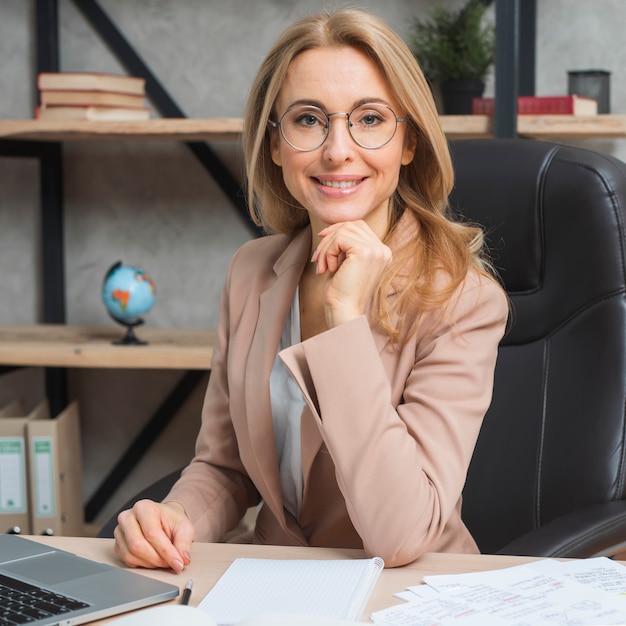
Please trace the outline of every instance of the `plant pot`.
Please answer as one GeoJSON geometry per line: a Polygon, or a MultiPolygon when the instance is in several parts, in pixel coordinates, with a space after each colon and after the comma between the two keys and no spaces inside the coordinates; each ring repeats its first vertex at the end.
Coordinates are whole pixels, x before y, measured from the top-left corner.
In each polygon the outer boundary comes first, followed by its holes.
{"type": "Polygon", "coordinates": [[[443,81],[439,86],[443,113],[449,115],[468,115],[472,113],[472,99],[475,97],[482,97],[485,86],[484,82],[476,80],[471,81],[443,81]]]}

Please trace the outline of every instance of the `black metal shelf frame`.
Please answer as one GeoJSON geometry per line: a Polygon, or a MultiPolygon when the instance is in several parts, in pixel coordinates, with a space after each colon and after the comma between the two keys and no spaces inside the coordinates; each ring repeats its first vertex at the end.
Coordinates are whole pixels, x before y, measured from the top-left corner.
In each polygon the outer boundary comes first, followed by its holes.
{"type": "Polygon", "coordinates": [[[518,95],[535,95],[536,0],[495,0],[496,34],[495,79],[495,95],[494,136],[498,138],[514,138],[517,134],[517,103],[518,95]]]}

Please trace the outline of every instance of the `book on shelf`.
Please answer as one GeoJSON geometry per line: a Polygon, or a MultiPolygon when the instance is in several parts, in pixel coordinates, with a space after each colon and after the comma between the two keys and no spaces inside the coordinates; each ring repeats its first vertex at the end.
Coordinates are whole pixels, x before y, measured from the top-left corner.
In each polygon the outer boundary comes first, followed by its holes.
{"type": "Polygon", "coordinates": [[[146,120],[150,118],[150,108],[126,107],[90,106],[42,106],[36,108],[35,115],[36,119],[45,120],[77,120],[100,121],[133,121],[146,120]]]}
{"type": "Polygon", "coordinates": [[[83,532],[80,426],[78,404],[74,402],[58,415],[51,416],[47,400],[43,400],[28,413],[24,412],[24,401],[20,399],[0,408],[0,525],[0,533],[9,532],[19,534],[48,534],[78,536],[83,532]]]}
{"type": "MultiPolygon", "coordinates": [[[[597,100],[590,98],[574,95],[564,95],[560,96],[518,96],[518,115],[570,115],[597,115],[598,108],[597,100]]],[[[495,110],[495,103],[494,98],[474,98],[472,102],[472,114],[479,115],[493,115],[495,110]]]]}
{"type": "Polygon", "coordinates": [[[38,75],[37,87],[41,90],[58,90],[103,91],[139,95],[143,96],[145,92],[145,79],[138,77],[125,75],[91,72],[43,72],[38,75]]]}
{"type": "Polygon", "coordinates": [[[25,431],[28,418],[25,414],[23,400],[16,400],[0,408],[0,533],[30,533],[29,504],[29,489],[27,469],[26,444],[26,435],[25,431]]]}
{"type": "Polygon", "coordinates": [[[47,400],[43,400],[30,414],[26,429],[28,470],[30,489],[30,530],[32,534],[49,534],[69,536],[78,536],[83,533],[82,469],[81,461],[80,420],[78,402],[74,401],[56,416],[51,416],[47,400]]]}
{"type": "Polygon", "coordinates": [[[45,72],[38,75],[38,85],[40,92],[40,105],[35,110],[35,119],[58,120],[80,120],[103,121],[145,120],[150,118],[150,110],[144,105],[145,91],[145,80],[134,76],[99,73],[75,72],[45,72]]]}
{"type": "Polygon", "coordinates": [[[144,108],[144,96],[139,94],[127,94],[115,92],[92,90],[40,90],[40,101],[42,106],[103,106],[137,108],[144,108]]]}

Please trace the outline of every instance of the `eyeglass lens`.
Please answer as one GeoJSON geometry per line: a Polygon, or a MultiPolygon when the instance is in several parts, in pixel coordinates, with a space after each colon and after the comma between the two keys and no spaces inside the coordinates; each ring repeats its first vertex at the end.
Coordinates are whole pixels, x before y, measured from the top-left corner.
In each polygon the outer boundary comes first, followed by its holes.
{"type": "MultiPolygon", "coordinates": [[[[304,151],[313,150],[321,146],[327,138],[330,128],[330,119],[335,113],[327,114],[317,107],[304,105],[292,108],[286,111],[280,122],[281,131],[285,140],[293,147],[304,151]]],[[[373,149],[381,147],[390,141],[396,132],[397,120],[395,113],[385,105],[367,104],[355,108],[347,117],[349,132],[355,142],[362,147],[373,149]]]]}

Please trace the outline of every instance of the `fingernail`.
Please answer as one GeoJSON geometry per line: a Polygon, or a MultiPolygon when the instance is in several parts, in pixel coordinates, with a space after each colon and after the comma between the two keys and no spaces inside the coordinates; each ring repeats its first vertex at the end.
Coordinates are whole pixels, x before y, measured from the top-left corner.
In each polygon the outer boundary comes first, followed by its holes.
{"type": "Polygon", "coordinates": [[[176,559],[171,562],[171,566],[173,570],[177,571],[181,571],[184,569],[184,565],[180,560],[176,559]]]}
{"type": "Polygon", "coordinates": [[[184,559],[188,561],[191,561],[191,556],[189,552],[184,550],[182,554],[184,559]]]}

